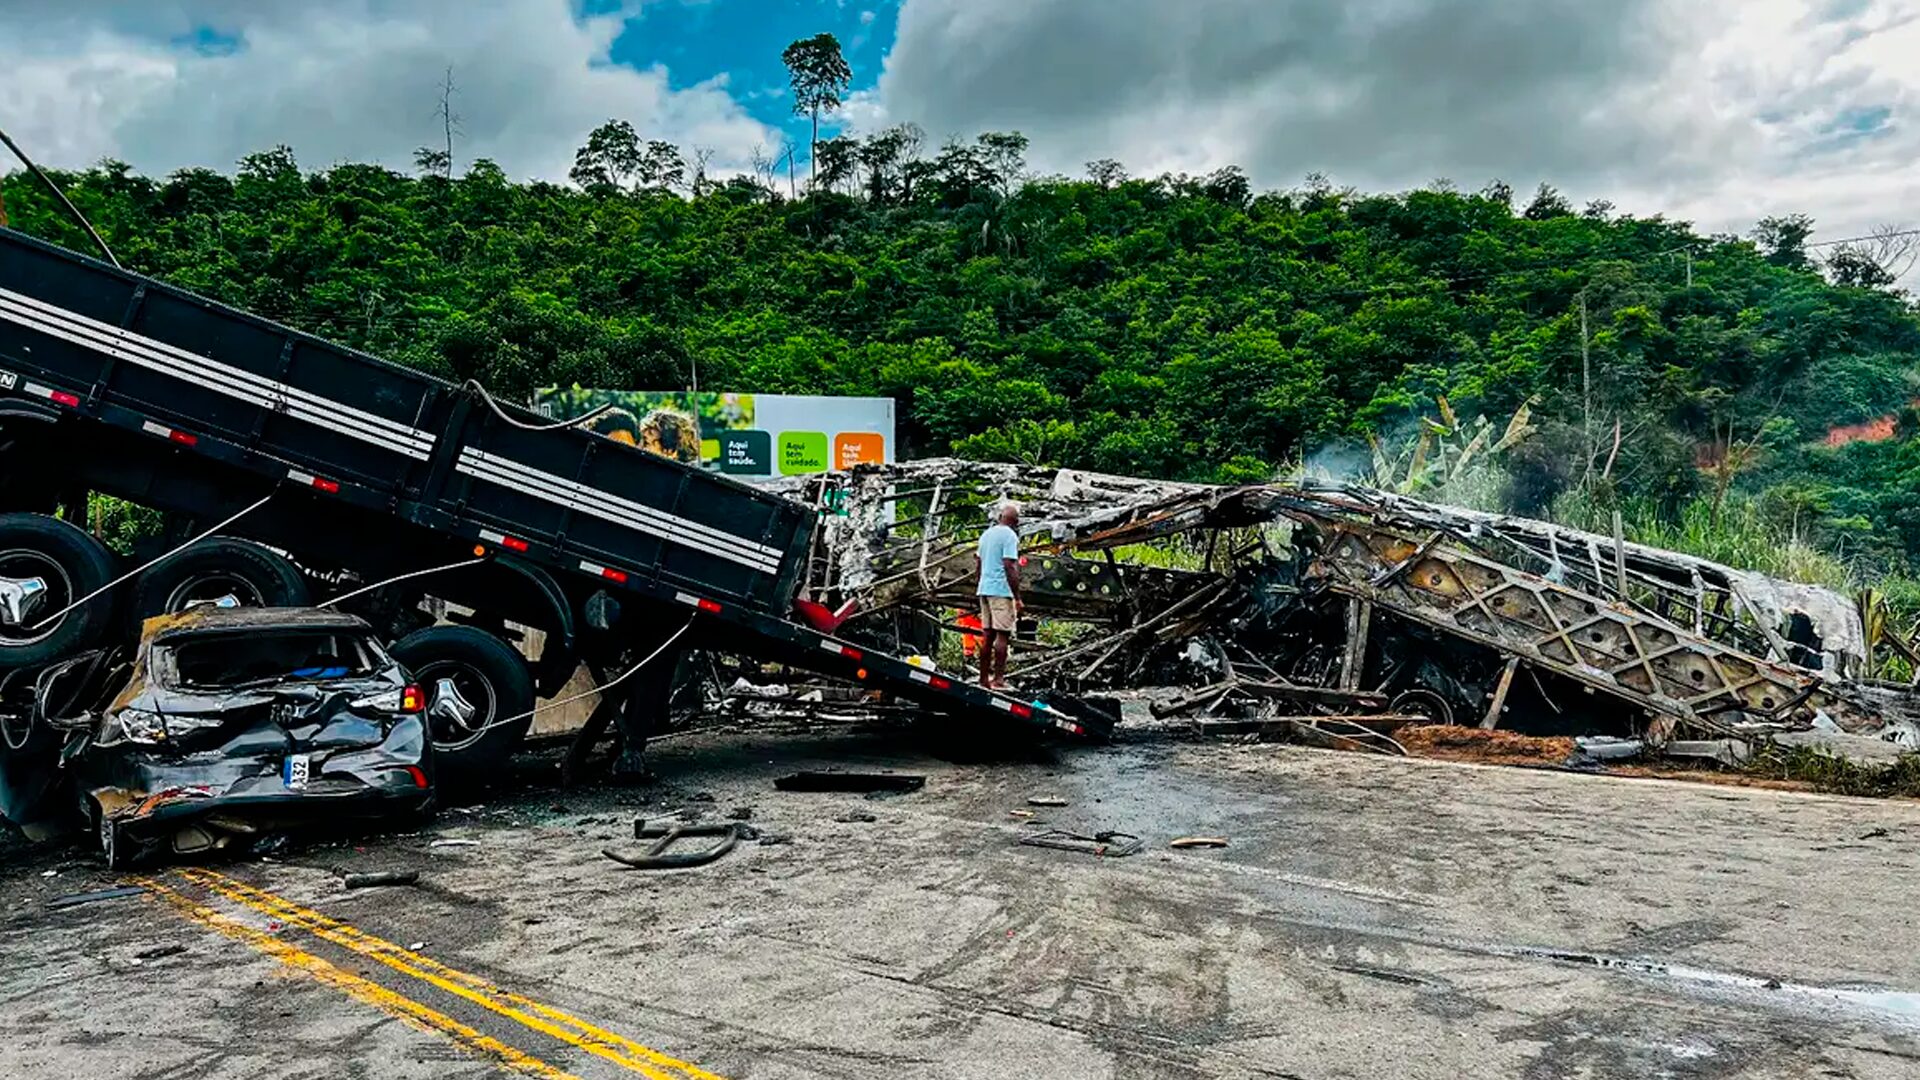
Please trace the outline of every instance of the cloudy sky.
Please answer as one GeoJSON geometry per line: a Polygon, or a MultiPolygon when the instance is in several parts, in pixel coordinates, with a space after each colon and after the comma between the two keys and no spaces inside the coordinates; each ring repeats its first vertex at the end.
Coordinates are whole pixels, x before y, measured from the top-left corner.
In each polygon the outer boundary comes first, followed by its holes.
{"type": "Polygon", "coordinates": [[[1116,157],[1137,174],[1241,164],[1260,186],[1291,186],[1313,170],[1364,189],[1406,189],[1443,177],[1471,190],[1498,176],[1524,192],[1546,179],[1578,201],[1596,198],[1738,232],[1766,213],[1809,212],[1829,239],[1885,223],[1920,224],[1920,0],[628,0],[0,0],[0,124],[46,163],[77,167],[111,155],[154,173],[196,164],[227,168],[239,155],[285,141],[310,168],[350,159],[408,166],[413,148],[439,140],[436,85],[450,66],[462,125],[456,158],[493,157],[513,175],[562,179],[587,130],[609,117],[629,118],[644,135],[712,149],[718,167],[742,167],[755,151],[805,134],[791,115],[778,53],[790,40],[827,29],[840,36],[856,75],[850,125],[914,120],[937,139],[1013,129],[1031,137],[1035,168],[1078,175],[1089,158],[1116,157]]]}

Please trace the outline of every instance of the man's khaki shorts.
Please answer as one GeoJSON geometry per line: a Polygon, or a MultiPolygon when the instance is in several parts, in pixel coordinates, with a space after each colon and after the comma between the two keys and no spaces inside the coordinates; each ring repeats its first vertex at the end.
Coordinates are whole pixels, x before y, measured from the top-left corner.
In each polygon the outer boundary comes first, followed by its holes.
{"type": "Polygon", "coordinates": [[[1012,632],[1016,629],[1017,611],[1013,597],[979,596],[982,627],[987,630],[1012,632]]]}

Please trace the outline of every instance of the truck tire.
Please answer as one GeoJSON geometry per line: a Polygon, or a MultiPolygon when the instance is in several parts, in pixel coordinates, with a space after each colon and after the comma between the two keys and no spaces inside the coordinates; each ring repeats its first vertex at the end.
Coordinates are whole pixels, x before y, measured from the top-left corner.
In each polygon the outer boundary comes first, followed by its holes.
{"type": "Polygon", "coordinates": [[[428,702],[428,726],[432,741],[436,777],[450,788],[478,786],[503,771],[531,727],[535,691],[527,662],[515,648],[487,632],[466,626],[435,626],[414,632],[394,644],[390,650],[425,692],[428,702]],[[442,682],[449,682],[458,696],[451,700],[443,694],[442,682]]]}
{"type": "Polygon", "coordinates": [[[139,577],[134,593],[134,616],[139,619],[186,610],[191,604],[231,597],[245,607],[299,607],[309,604],[309,592],[303,576],[288,560],[266,548],[244,540],[210,536],[154,565],[139,577]]]}
{"type": "Polygon", "coordinates": [[[33,590],[21,600],[23,616],[17,625],[10,620],[5,608],[0,608],[0,672],[47,662],[95,644],[111,630],[114,598],[106,593],[40,626],[40,621],[106,584],[114,577],[114,559],[105,547],[83,531],[63,521],[42,514],[0,513],[0,583],[33,590]]]}

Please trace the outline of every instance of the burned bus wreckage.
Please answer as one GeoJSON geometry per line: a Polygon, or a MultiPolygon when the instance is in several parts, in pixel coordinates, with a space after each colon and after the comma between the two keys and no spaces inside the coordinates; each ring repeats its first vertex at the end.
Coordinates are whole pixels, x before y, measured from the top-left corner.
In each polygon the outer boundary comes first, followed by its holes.
{"type": "MultiPolygon", "coordinates": [[[[1584,736],[1583,745],[1741,759],[1761,740],[1807,741],[1883,755],[1920,746],[1910,686],[1872,678],[1874,650],[1855,602],[1834,592],[1535,520],[1451,508],[1364,487],[1308,480],[1225,487],[1186,485],[1018,465],[932,460],[812,477],[787,489],[824,513],[808,566],[808,589],[817,602],[846,616],[848,634],[924,650],[972,604],[973,545],[990,503],[1009,498],[1023,505],[1026,613],[1047,621],[1045,632],[1023,634],[1012,676],[1025,690],[1151,693],[1152,715],[1249,720],[1371,748],[1398,748],[1389,733],[1411,723],[1455,724],[1537,735],[1584,736]]],[[[1890,638],[1879,652],[1912,663],[1912,643],[1890,638]]]]}

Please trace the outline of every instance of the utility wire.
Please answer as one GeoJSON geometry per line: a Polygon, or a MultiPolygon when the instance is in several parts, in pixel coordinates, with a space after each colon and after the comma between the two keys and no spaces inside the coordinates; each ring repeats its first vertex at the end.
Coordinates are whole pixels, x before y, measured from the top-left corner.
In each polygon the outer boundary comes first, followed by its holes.
{"type": "Polygon", "coordinates": [[[423,577],[432,574],[479,564],[488,560],[488,556],[482,555],[435,567],[403,573],[336,596],[315,606],[320,609],[330,608],[342,602],[397,582],[423,577]]]}
{"type": "Polygon", "coordinates": [[[567,697],[554,700],[516,715],[492,721],[477,730],[482,731],[527,719],[535,715],[611,689],[636,674],[664,652],[692,628],[697,615],[692,617],[652,651],[621,674],[605,683],[567,697]]]}
{"type": "Polygon", "coordinates": [[[28,171],[41,181],[89,235],[110,263],[117,269],[124,269],[119,261],[85,216],[68,198],[53,180],[38,167],[4,130],[0,128],[0,140],[24,164],[28,171]]]}
{"type": "Polygon", "coordinates": [[[271,499],[274,493],[270,492],[255,502],[226,519],[159,556],[140,565],[76,600],[27,628],[28,632],[36,631],[54,623],[66,614],[138,575],[153,566],[203,540],[264,505],[271,499]]]}
{"type": "Polygon", "coordinates": [[[532,424],[519,420],[505,411],[478,380],[470,379],[465,382],[465,387],[480,397],[500,420],[512,426],[529,431],[548,431],[584,425],[615,407],[612,403],[603,404],[577,417],[545,424],[532,424]]]}
{"type": "Polygon", "coordinates": [[[1811,248],[1831,246],[1877,240],[1894,239],[1915,236],[1920,236],[1920,228],[1881,233],[1803,244],[1804,248],[1811,248]]]}

